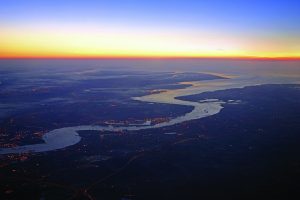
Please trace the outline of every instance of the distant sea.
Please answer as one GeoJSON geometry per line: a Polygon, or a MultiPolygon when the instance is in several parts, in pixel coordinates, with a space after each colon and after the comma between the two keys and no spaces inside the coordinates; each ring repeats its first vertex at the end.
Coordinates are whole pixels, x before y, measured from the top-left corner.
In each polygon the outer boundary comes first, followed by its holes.
{"type": "Polygon", "coordinates": [[[7,71],[30,70],[33,72],[46,71],[61,71],[65,72],[70,71],[100,70],[113,70],[126,71],[130,70],[147,71],[155,71],[159,72],[164,71],[201,72],[205,72],[222,73],[236,75],[272,76],[285,76],[300,77],[300,61],[290,60],[288,61],[284,60],[280,61],[276,60],[256,60],[212,59],[2,59],[0,62],[0,72],[7,71]]]}

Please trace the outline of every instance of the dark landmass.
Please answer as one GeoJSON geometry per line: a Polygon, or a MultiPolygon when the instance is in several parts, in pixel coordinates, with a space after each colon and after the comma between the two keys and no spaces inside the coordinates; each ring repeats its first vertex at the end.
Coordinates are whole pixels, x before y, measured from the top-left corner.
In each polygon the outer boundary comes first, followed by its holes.
{"type": "MultiPolygon", "coordinates": [[[[216,98],[225,101],[224,108],[219,114],[205,118],[182,123],[175,126],[131,132],[117,132],[83,131],[79,133],[83,138],[80,143],[62,150],[37,154],[1,156],[0,177],[1,199],[19,199],[25,197],[29,199],[209,199],[286,199],[290,197],[299,199],[300,161],[300,85],[264,85],[204,93],[179,98],[192,101],[216,98]],[[172,132],[177,134],[164,134],[172,132]],[[229,100],[235,100],[234,104],[229,100]]],[[[100,119],[142,119],[148,116],[155,117],[173,117],[188,112],[189,108],[178,106],[138,103],[131,100],[125,100],[117,106],[115,111],[101,101],[98,109],[90,98],[85,102],[80,102],[77,98],[75,105],[68,107],[57,102],[48,105],[47,109],[29,107],[16,116],[18,120],[16,124],[6,119],[2,123],[1,128],[21,126],[36,121],[35,126],[54,128],[54,122],[60,125],[93,122],[97,112],[100,119]],[[35,113],[37,109],[42,109],[34,120],[23,121],[29,118],[28,113],[35,113]],[[89,108],[88,103],[94,105],[89,108]],[[49,115],[44,114],[47,110],[49,115]]],[[[146,91],[139,91],[135,94],[146,94],[146,91]]],[[[88,97],[78,95],[78,98],[86,99],[88,97]]],[[[102,95],[96,94],[95,100],[102,95]]],[[[132,94],[124,96],[124,100],[132,94]]]]}
{"type": "MultiPolygon", "coordinates": [[[[96,131],[80,131],[82,142],[61,150],[42,153],[32,153],[17,155],[1,155],[0,160],[0,199],[150,199],[288,199],[292,196],[296,199],[300,198],[299,190],[300,170],[300,85],[262,85],[204,93],[179,98],[193,102],[208,99],[219,99],[225,101],[224,109],[216,115],[163,128],[135,131],[112,132],[96,131]]],[[[41,72],[34,74],[22,70],[17,72],[5,71],[1,75],[1,88],[0,145],[4,146],[40,143],[43,133],[60,127],[90,124],[142,123],[149,119],[158,122],[188,113],[192,108],[184,106],[161,104],[152,104],[131,100],[132,96],[140,96],[166,89],[188,87],[177,83],[183,81],[209,80],[219,77],[195,73],[159,73],[108,71],[83,71],[75,73],[71,71],[41,72]]]]}

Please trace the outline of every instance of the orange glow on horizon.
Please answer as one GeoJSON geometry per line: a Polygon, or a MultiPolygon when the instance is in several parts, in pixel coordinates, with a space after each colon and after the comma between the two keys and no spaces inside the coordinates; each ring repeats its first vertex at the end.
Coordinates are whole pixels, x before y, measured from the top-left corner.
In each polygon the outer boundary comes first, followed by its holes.
{"type": "Polygon", "coordinates": [[[72,26],[68,27],[54,27],[47,26],[43,27],[27,27],[27,29],[20,27],[8,27],[0,32],[0,59],[27,58],[47,58],[66,59],[70,58],[75,59],[115,59],[120,58],[127,59],[138,58],[142,59],[163,58],[167,59],[186,58],[231,59],[283,60],[300,60],[300,50],[292,45],[298,41],[298,37],[294,38],[282,38],[276,39],[276,42],[267,38],[251,38],[235,37],[229,34],[214,35],[209,32],[201,32],[197,33],[191,32],[183,32],[172,30],[163,30],[162,32],[155,30],[143,30],[100,27],[102,28],[72,26]]]}
{"type": "Polygon", "coordinates": [[[101,60],[101,59],[105,60],[112,59],[143,59],[147,60],[147,59],[151,60],[152,59],[183,59],[210,59],[223,60],[221,59],[228,60],[256,60],[277,61],[300,61],[300,57],[272,57],[240,56],[188,56],[118,56],[114,55],[108,56],[69,56],[17,56],[19,55],[13,56],[1,56],[0,54],[0,59],[2,60],[17,59],[83,59],[81,60],[88,59],[97,59],[101,60]]]}

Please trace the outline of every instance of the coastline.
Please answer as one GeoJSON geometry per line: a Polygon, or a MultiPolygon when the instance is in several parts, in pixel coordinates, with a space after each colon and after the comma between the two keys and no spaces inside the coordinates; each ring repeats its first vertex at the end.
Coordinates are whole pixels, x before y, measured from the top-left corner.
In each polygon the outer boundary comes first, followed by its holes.
{"type": "MultiPolygon", "coordinates": [[[[217,114],[223,109],[222,103],[223,104],[227,103],[220,100],[215,99],[212,101],[206,100],[208,101],[195,102],[182,100],[178,99],[179,97],[208,92],[237,88],[243,88],[247,86],[252,86],[273,83],[293,83],[293,80],[285,79],[268,78],[262,79],[258,77],[233,77],[229,78],[226,74],[226,79],[218,79],[192,82],[191,86],[181,89],[169,90],[140,97],[132,97],[133,100],[145,102],[158,103],[174,104],[188,106],[192,106],[193,110],[186,114],[172,119],[169,121],[153,125],[133,126],[121,126],[115,127],[111,126],[96,126],[88,125],[68,127],[59,128],[46,133],[42,138],[44,143],[20,146],[9,148],[0,148],[0,155],[10,154],[34,153],[52,151],[62,149],[76,144],[80,142],[81,138],[77,131],[87,130],[106,131],[112,132],[125,130],[128,131],[135,131],[147,129],[152,129],[175,125],[187,121],[199,119],[217,114]]],[[[184,82],[179,84],[185,84],[184,82]]]]}

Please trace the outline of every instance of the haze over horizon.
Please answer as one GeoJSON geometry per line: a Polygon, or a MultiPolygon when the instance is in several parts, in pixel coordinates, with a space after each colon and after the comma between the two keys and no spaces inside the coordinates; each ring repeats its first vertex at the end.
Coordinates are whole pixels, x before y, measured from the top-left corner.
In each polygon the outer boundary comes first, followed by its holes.
{"type": "Polygon", "coordinates": [[[51,0],[39,1],[12,0],[1,3],[0,14],[0,58],[133,58],[150,58],[154,57],[167,58],[181,57],[198,58],[241,58],[300,59],[300,2],[291,0],[286,1],[282,0],[276,1],[244,1],[240,0],[222,1],[218,0],[208,1],[198,1],[194,0],[182,1],[138,1],[134,0],[112,1],[97,1],[93,0],[83,1],[65,1],[51,0]]]}

